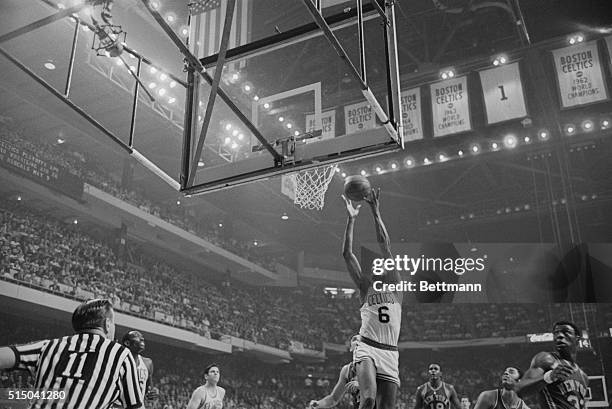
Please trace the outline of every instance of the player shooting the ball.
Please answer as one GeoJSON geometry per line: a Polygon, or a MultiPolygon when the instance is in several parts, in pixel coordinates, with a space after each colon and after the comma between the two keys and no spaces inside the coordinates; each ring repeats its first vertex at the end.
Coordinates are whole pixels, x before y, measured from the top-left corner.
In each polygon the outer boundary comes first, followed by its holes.
{"type": "MultiPolygon", "coordinates": [[[[360,311],[362,324],[359,332],[360,338],[353,352],[353,360],[356,370],[360,393],[359,409],[372,409],[375,405],[379,409],[394,409],[397,391],[400,385],[399,374],[399,354],[397,346],[400,331],[402,292],[378,291],[373,290],[373,275],[371,269],[364,273],[352,249],[354,224],[359,212],[361,205],[354,206],[346,196],[342,196],[345,202],[348,216],[344,239],[343,254],[350,276],[359,290],[361,305],[360,311]]],[[[380,189],[369,189],[360,198],[368,203],[374,217],[377,238],[383,257],[393,258],[390,248],[390,240],[381,216],[379,206],[380,189]]],[[[397,270],[391,270],[376,278],[385,282],[396,283],[402,280],[397,270]]],[[[350,185],[344,191],[349,192],[350,185]]]]}

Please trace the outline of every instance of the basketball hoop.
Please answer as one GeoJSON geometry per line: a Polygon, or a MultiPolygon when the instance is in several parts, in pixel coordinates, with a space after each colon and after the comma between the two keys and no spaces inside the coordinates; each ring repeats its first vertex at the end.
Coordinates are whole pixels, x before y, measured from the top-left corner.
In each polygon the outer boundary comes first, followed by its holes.
{"type": "Polygon", "coordinates": [[[294,181],[295,191],[294,203],[304,209],[314,209],[321,210],[324,206],[325,194],[338,166],[334,164],[306,170],[290,175],[294,181]]]}

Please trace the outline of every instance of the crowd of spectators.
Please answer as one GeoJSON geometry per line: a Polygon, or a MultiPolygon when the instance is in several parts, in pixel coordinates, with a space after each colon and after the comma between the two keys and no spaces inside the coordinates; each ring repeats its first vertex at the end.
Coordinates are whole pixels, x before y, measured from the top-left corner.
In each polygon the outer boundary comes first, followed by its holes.
{"type": "MultiPolygon", "coordinates": [[[[198,273],[175,268],[149,254],[141,254],[137,258],[142,264],[124,263],[118,259],[111,243],[93,237],[72,224],[64,223],[26,208],[19,202],[0,201],[0,274],[2,278],[79,299],[103,296],[110,298],[118,310],[145,318],[188,329],[207,337],[232,336],[287,350],[293,340],[300,342],[307,348],[321,350],[324,342],[343,344],[359,329],[359,302],[356,296],[335,298],[319,288],[307,287],[287,288],[247,286],[243,284],[208,280],[198,273]]],[[[405,307],[400,340],[436,341],[493,337],[523,336],[531,332],[540,332],[557,316],[568,316],[568,305],[508,304],[466,304],[460,310],[454,305],[438,305],[434,309],[425,303],[405,307]]]]}
{"type": "Polygon", "coordinates": [[[49,164],[63,168],[69,173],[78,177],[84,182],[116,197],[150,214],[204,239],[211,243],[234,253],[267,269],[274,270],[276,262],[283,261],[267,255],[261,254],[251,242],[241,241],[223,234],[215,222],[198,218],[193,214],[174,203],[160,203],[148,197],[142,188],[125,188],[121,182],[107,170],[108,166],[103,164],[93,155],[77,151],[63,144],[58,145],[49,143],[42,138],[29,135],[15,129],[11,124],[10,118],[0,116],[0,140],[4,140],[19,148],[27,151],[49,164]]]}

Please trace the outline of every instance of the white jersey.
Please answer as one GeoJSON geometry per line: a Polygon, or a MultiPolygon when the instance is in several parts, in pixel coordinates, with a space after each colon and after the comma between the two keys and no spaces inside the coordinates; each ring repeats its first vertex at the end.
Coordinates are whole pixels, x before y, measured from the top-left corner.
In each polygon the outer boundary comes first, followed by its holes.
{"type": "Polygon", "coordinates": [[[376,291],[370,286],[365,301],[360,310],[362,324],[359,333],[360,335],[378,343],[393,346],[397,346],[401,324],[401,299],[396,292],[386,292],[376,291]]]}
{"type": "Polygon", "coordinates": [[[223,405],[223,399],[225,395],[225,390],[217,385],[213,392],[204,386],[200,386],[200,387],[204,394],[204,398],[200,405],[197,409],[222,409],[223,405]]]}
{"type": "Polygon", "coordinates": [[[149,375],[149,370],[144,361],[142,357],[139,354],[137,362],[137,370],[138,382],[144,397],[146,394],[146,388],[147,382],[149,375]]]}

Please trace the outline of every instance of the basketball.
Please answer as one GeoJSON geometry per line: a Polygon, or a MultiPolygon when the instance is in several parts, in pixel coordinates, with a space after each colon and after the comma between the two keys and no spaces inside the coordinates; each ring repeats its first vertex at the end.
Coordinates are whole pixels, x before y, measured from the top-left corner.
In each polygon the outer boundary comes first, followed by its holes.
{"type": "Polygon", "coordinates": [[[347,198],[353,201],[361,201],[370,194],[371,190],[371,185],[367,178],[358,175],[347,177],[345,182],[344,189],[344,193],[347,198]]]}

